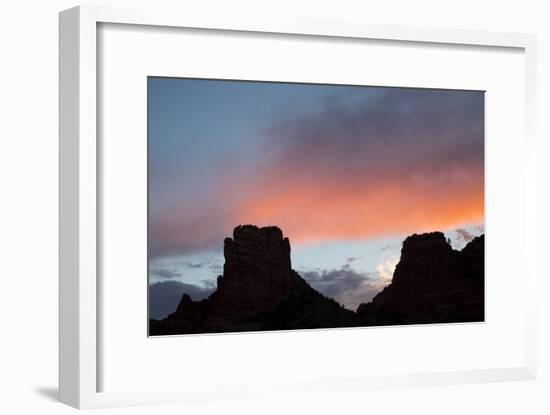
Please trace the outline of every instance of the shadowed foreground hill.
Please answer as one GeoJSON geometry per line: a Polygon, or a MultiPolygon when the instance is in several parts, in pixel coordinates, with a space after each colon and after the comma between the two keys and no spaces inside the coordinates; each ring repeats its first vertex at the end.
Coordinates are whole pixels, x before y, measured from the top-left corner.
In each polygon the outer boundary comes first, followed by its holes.
{"type": "Polygon", "coordinates": [[[484,238],[479,236],[461,251],[454,251],[447,243],[443,234],[439,232],[408,237],[403,244],[401,259],[394,274],[393,282],[375,297],[371,303],[360,305],[356,314],[344,308],[335,301],[322,295],[311,287],[291,267],[289,241],[276,226],[260,228],[250,225],[236,227],[232,237],[224,240],[224,274],[218,277],[216,291],[203,301],[193,301],[187,294],[183,294],[177,309],[164,320],[150,320],[150,335],[159,335],[342,327],[483,320],[483,260],[484,238]]]}
{"type": "Polygon", "coordinates": [[[223,273],[217,280],[217,290],[206,299],[198,302],[193,302],[188,295],[184,294],[175,312],[162,321],[150,320],[150,335],[239,331],[341,327],[352,325],[356,314],[344,308],[335,301],[321,294],[308,285],[304,279],[291,268],[289,239],[283,237],[282,231],[276,227],[259,228],[250,224],[234,228],[233,239],[227,237],[224,242],[224,253],[225,261],[223,273]]]}
{"type": "Polygon", "coordinates": [[[357,318],[366,325],[376,325],[463,322],[484,321],[484,235],[475,238],[461,251],[455,251],[447,242],[443,233],[434,232],[425,234],[408,236],[404,241],[399,262],[396,267],[391,284],[386,287],[367,304],[361,304],[357,310],[357,318]]]}

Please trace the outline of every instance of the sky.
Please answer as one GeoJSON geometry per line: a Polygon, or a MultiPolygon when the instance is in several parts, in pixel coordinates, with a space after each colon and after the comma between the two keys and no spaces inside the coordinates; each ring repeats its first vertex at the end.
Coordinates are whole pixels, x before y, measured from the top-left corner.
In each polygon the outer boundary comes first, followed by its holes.
{"type": "Polygon", "coordinates": [[[183,291],[196,300],[207,297],[215,288],[215,281],[223,267],[223,241],[238,224],[279,225],[292,244],[291,264],[314,288],[353,310],[362,302],[367,302],[389,282],[399,258],[402,241],[410,234],[439,230],[445,232],[455,249],[460,249],[475,236],[484,233],[484,92],[449,90],[163,78],[152,78],[148,78],[149,277],[151,318],[161,318],[174,309],[183,291]]]}

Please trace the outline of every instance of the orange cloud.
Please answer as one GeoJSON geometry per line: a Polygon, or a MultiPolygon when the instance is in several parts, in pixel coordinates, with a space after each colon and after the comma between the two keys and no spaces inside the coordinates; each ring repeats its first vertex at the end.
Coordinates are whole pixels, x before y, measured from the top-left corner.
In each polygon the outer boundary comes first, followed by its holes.
{"type": "Polygon", "coordinates": [[[288,183],[271,192],[259,192],[239,209],[239,221],[261,225],[276,224],[284,229],[286,234],[294,241],[310,241],[324,239],[368,239],[388,235],[446,229],[459,224],[483,221],[484,205],[483,185],[478,183],[415,183],[405,178],[401,184],[383,182],[375,184],[370,183],[363,189],[360,184],[352,186],[320,181],[317,185],[304,185],[288,183]]]}
{"type": "Polygon", "coordinates": [[[371,239],[386,236],[450,229],[468,223],[482,223],[484,216],[484,99],[482,92],[434,90],[392,89],[387,91],[375,102],[368,100],[352,108],[337,102],[329,102],[324,112],[307,115],[303,114],[275,125],[259,137],[254,157],[247,156],[237,160],[229,159],[212,164],[209,180],[203,179],[200,194],[183,194],[173,204],[156,213],[150,222],[151,253],[159,255],[213,248],[239,224],[272,225],[280,226],[293,243],[322,240],[371,239]]]}

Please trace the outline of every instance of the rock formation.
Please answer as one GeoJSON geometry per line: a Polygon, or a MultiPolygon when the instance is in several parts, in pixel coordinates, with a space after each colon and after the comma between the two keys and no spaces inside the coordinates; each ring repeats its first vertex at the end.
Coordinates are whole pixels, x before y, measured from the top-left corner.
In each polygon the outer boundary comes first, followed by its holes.
{"type": "Polygon", "coordinates": [[[188,295],[184,294],[175,312],[162,321],[150,320],[150,334],[173,334],[238,331],[337,327],[353,325],[355,314],[345,309],[333,300],[322,295],[309,286],[291,267],[289,239],[283,237],[282,231],[276,227],[267,227],[259,228],[250,224],[234,228],[233,238],[226,238],[224,242],[224,253],[225,261],[223,273],[217,280],[217,290],[207,299],[197,302],[192,301],[188,295]]]}
{"type": "Polygon", "coordinates": [[[476,237],[461,251],[453,250],[441,232],[435,232],[410,236],[404,241],[401,253],[401,258],[395,269],[392,283],[375,296],[370,303],[360,305],[357,310],[357,318],[366,325],[378,325],[484,321],[484,236],[476,237]]]}
{"type": "Polygon", "coordinates": [[[428,323],[484,321],[484,236],[477,237],[461,251],[453,250],[441,232],[409,236],[403,243],[400,260],[396,267],[392,282],[373,298],[370,303],[360,305],[355,313],[346,309],[335,301],[322,295],[307,284],[305,280],[291,268],[290,243],[279,228],[245,225],[234,228],[233,237],[224,240],[224,272],[217,280],[217,290],[204,300],[194,302],[189,295],[183,294],[176,310],[163,320],[150,320],[150,334],[155,335],[318,328],[428,323]]]}

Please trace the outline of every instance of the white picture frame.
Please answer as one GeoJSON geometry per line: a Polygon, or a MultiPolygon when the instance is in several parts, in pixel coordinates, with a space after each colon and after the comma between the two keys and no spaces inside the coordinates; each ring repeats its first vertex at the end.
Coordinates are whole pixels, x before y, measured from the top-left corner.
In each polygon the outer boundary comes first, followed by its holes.
{"type": "MultiPolygon", "coordinates": [[[[535,201],[535,143],[534,126],[536,79],[536,39],[533,35],[469,31],[335,22],[306,21],[302,22],[240,19],[230,20],[214,15],[207,17],[192,14],[180,15],[157,9],[147,11],[95,6],[79,6],[60,13],[60,284],[59,395],[62,402],[78,408],[90,408],[256,396],[268,394],[321,393],[330,390],[359,390],[370,387],[393,387],[407,385],[446,384],[532,379],[536,376],[535,325],[536,319],[535,260],[525,266],[525,281],[529,298],[526,302],[529,306],[525,311],[526,327],[526,353],[524,363],[514,367],[493,368],[460,371],[378,376],[312,381],[300,381],[299,392],[295,383],[271,385],[268,391],[264,385],[249,384],[244,388],[235,387],[217,391],[193,392],[173,389],[120,392],[98,392],[98,291],[97,283],[98,233],[97,66],[97,24],[107,23],[232,31],[251,33],[291,34],[324,38],[334,37],[432,43],[450,46],[467,45],[473,46],[514,48],[522,51],[525,58],[525,105],[526,109],[525,144],[527,149],[525,186],[526,214],[524,219],[526,240],[535,243],[536,231],[534,219],[535,201]]],[[[524,248],[534,253],[536,249],[532,245],[524,248]]]]}

